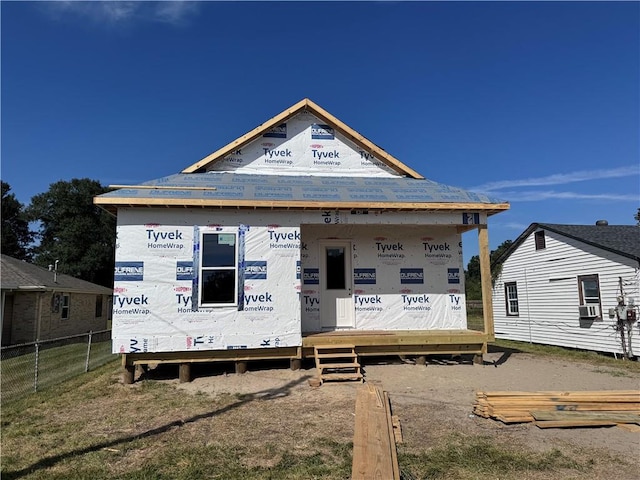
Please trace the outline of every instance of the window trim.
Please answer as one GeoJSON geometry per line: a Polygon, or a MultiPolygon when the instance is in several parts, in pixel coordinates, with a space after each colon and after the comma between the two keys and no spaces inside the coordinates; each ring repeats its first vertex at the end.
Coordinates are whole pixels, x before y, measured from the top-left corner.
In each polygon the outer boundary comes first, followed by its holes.
{"type": "Polygon", "coordinates": [[[199,250],[198,267],[198,307],[207,308],[238,307],[239,269],[238,265],[239,251],[238,245],[239,239],[239,233],[236,231],[229,232],[221,231],[201,231],[199,237],[200,246],[199,250]],[[203,300],[204,291],[203,286],[204,272],[218,270],[231,270],[232,268],[234,272],[234,282],[233,303],[205,303],[203,300]],[[208,235],[222,235],[234,235],[234,262],[232,266],[208,267],[203,267],[204,245],[204,238],[208,235]]]}
{"type": "Polygon", "coordinates": [[[504,282],[505,304],[505,311],[507,316],[512,317],[519,317],[519,302],[517,286],[517,282],[504,282]],[[510,299],[509,294],[509,288],[514,286],[515,299],[510,299]],[[511,306],[511,301],[515,301],[516,311],[512,311],[511,306]]]}
{"type": "Polygon", "coordinates": [[[579,317],[582,318],[593,318],[596,320],[603,320],[602,307],[601,303],[602,301],[602,296],[598,274],[588,274],[586,275],[577,275],[577,281],[579,300],[579,306],[598,305],[599,309],[600,315],[593,317],[579,317]],[[597,288],[598,294],[597,301],[590,301],[587,299],[592,299],[596,297],[586,297],[584,289],[584,281],[595,280],[597,288]]]}
{"type": "Polygon", "coordinates": [[[60,310],[61,314],[61,319],[64,320],[68,320],[70,317],[70,295],[68,294],[61,294],[60,310]]]}
{"type": "Polygon", "coordinates": [[[534,233],[534,237],[535,251],[547,249],[546,248],[546,238],[545,231],[543,230],[539,230],[534,233]]]}

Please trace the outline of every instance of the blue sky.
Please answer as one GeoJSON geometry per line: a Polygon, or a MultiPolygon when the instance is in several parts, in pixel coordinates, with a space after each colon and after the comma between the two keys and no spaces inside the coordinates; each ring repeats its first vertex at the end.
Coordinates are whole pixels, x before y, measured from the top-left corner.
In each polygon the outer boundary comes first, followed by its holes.
{"type": "MultiPolygon", "coordinates": [[[[516,237],[532,222],[590,224],[605,218],[612,224],[632,224],[640,202],[640,2],[151,2],[1,2],[1,176],[24,205],[59,179],[90,178],[105,184],[133,184],[176,173],[307,96],[312,100],[427,178],[438,182],[486,193],[510,201],[512,210],[489,218],[491,248],[516,237]]],[[[477,250],[477,240],[465,234],[465,264],[477,250]]]]}

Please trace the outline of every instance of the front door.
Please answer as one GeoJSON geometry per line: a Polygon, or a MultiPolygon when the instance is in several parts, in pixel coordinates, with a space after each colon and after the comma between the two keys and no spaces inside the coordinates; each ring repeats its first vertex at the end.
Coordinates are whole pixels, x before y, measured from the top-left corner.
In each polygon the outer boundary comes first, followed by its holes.
{"type": "Polygon", "coordinates": [[[320,311],[322,328],[326,330],[341,328],[354,328],[355,310],[352,294],[352,246],[349,240],[321,240],[319,244],[320,248],[320,267],[319,271],[320,291],[320,311]]]}

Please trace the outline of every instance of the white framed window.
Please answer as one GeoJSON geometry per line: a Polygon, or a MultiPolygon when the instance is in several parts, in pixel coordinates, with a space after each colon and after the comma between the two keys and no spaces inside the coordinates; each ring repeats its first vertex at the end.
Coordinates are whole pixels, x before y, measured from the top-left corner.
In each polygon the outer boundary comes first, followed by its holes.
{"type": "Polygon", "coordinates": [[[580,318],[591,318],[602,319],[600,301],[601,303],[599,283],[599,278],[597,274],[590,275],[577,276],[579,294],[580,310],[580,318]]]}
{"type": "Polygon", "coordinates": [[[517,282],[509,282],[504,284],[505,291],[506,314],[509,316],[519,316],[519,307],[517,287],[517,282]]]}
{"type": "Polygon", "coordinates": [[[61,306],[61,319],[67,319],[69,318],[70,310],[70,296],[67,294],[62,294],[60,308],[61,306]]]}
{"type": "Polygon", "coordinates": [[[238,237],[236,233],[227,233],[217,232],[213,233],[203,232],[200,239],[200,274],[198,280],[199,305],[203,307],[232,306],[237,306],[238,290],[238,237]]]}

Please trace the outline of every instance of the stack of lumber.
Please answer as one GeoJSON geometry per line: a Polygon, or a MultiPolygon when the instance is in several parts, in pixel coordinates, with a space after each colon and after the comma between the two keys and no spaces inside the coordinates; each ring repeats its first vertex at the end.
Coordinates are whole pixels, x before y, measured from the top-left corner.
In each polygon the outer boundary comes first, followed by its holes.
{"type": "Polygon", "coordinates": [[[640,424],[640,390],[623,390],[621,391],[560,391],[514,392],[501,391],[489,392],[476,392],[476,399],[472,413],[485,418],[492,418],[508,423],[534,422],[539,428],[562,427],[613,426],[620,424],[640,424]]]}
{"type": "Polygon", "coordinates": [[[396,446],[396,438],[399,428],[395,433],[388,394],[379,387],[372,384],[366,384],[359,388],[356,395],[355,423],[353,449],[352,480],[368,480],[372,479],[399,480],[400,477],[396,446]]]}

